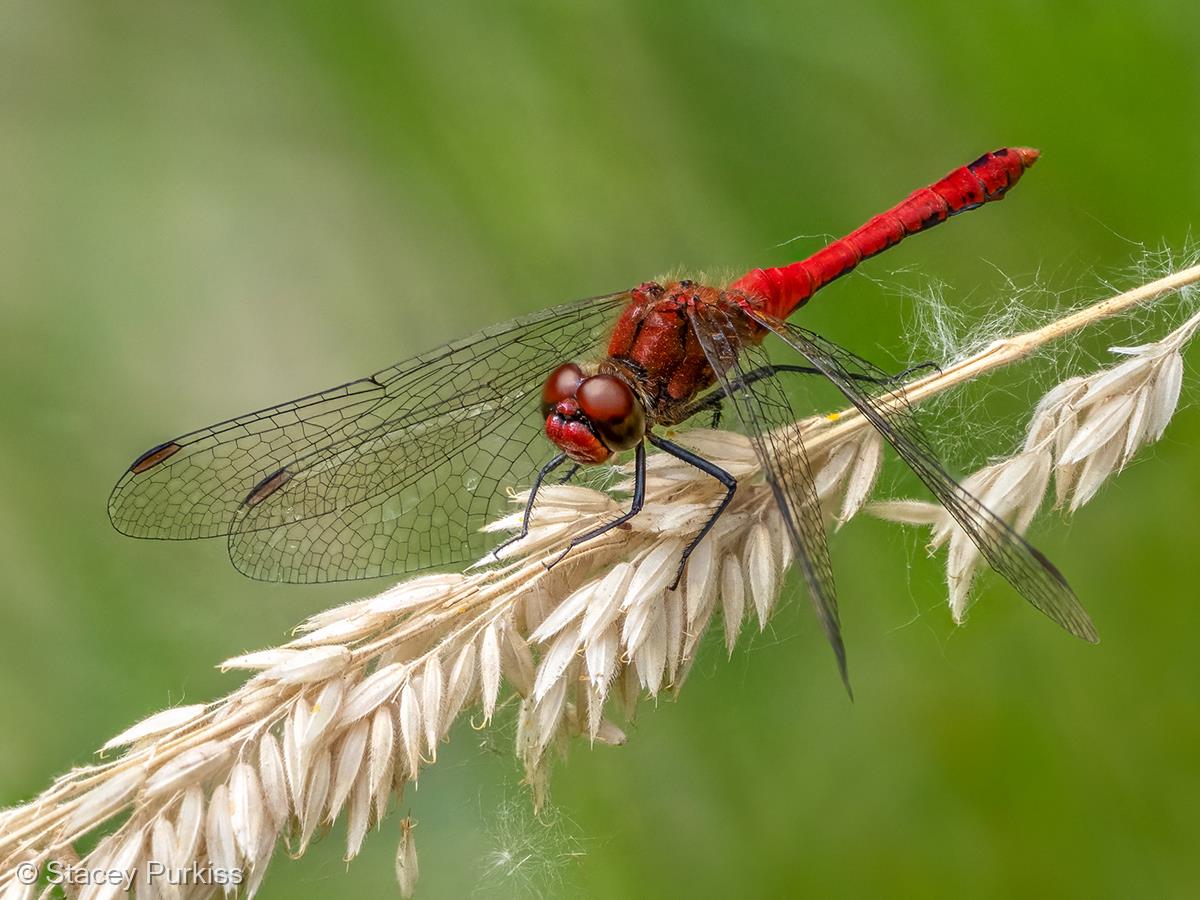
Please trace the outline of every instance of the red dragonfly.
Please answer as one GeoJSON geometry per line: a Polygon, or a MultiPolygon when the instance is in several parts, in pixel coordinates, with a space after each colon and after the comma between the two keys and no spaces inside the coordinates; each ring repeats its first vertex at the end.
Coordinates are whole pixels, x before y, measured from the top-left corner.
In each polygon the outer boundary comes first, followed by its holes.
{"type": "Polygon", "coordinates": [[[557,307],[493,327],[355,381],[200,429],[156,446],[134,460],[115,487],[107,509],[118,531],[139,538],[190,539],[226,536],[232,562],[245,575],[264,580],[310,583],[385,576],[477,558],[495,547],[480,527],[507,504],[502,485],[532,484],[519,538],[525,535],[540,485],[561,464],[597,465],[631,449],[635,455],[635,483],[630,510],[570,543],[586,542],[638,515],[644,497],[646,444],[684,460],[724,485],[724,499],[683,551],[678,571],[733,498],[737,485],[732,475],[655,431],[728,407],[752,440],[790,535],[813,604],[845,676],[845,659],[824,525],[803,445],[774,429],[796,420],[778,376],[785,373],[818,374],[834,384],[886,439],[972,538],[990,564],[1031,603],[1076,636],[1095,641],[1094,627],[1061,574],[1046,558],[946,473],[888,375],[846,350],[786,319],[821,288],[904,238],[1004,195],[1039,157],[1036,149],[1010,148],[984,154],[801,262],[778,268],[756,269],[723,288],[684,280],[656,283],[557,307]],[[761,345],[766,335],[776,335],[806,359],[805,366],[771,365],[761,345]]]}

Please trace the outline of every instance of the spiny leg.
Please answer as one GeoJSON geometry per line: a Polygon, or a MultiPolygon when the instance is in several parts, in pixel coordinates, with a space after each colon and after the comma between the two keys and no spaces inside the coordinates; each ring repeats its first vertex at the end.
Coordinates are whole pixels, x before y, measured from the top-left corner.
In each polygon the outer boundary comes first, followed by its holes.
{"type": "MultiPolygon", "coordinates": [[[[732,383],[730,387],[733,391],[743,390],[763,378],[771,377],[780,372],[790,372],[813,375],[820,374],[818,370],[812,367],[789,365],[765,366],[748,373],[745,377],[732,383]]],[[[695,401],[682,415],[681,421],[706,410],[711,410],[713,415],[711,427],[715,430],[719,425],[722,413],[721,403],[729,394],[729,390],[719,389],[695,401]]]]}
{"type": "Polygon", "coordinates": [[[637,445],[635,455],[635,476],[634,491],[630,510],[613,520],[597,527],[580,536],[573,538],[565,549],[552,561],[544,565],[549,569],[559,562],[575,547],[602,535],[613,529],[621,526],[639,513],[644,505],[646,473],[646,464],[645,447],[644,442],[637,445]]]}
{"type": "Polygon", "coordinates": [[[668,440],[650,434],[646,437],[655,446],[667,453],[686,462],[719,481],[727,489],[724,497],[700,530],[685,548],[681,556],[676,574],[669,589],[674,590],[678,585],[689,557],[701,541],[713,527],[733,499],[737,486],[737,481],[731,474],[713,463],[668,440]]]}
{"type": "Polygon", "coordinates": [[[569,483],[574,476],[580,470],[581,465],[575,462],[563,477],[557,483],[561,485],[569,483]]]}
{"type": "Polygon", "coordinates": [[[901,381],[923,370],[930,370],[930,374],[935,372],[941,374],[943,370],[937,362],[930,360],[917,363],[896,374],[891,380],[896,381],[901,381]]]}
{"type": "MultiPolygon", "coordinates": [[[[522,525],[519,533],[511,537],[500,544],[493,550],[493,556],[498,559],[501,551],[506,547],[526,537],[529,532],[531,516],[537,494],[544,480],[551,472],[565,461],[568,456],[564,453],[560,453],[543,466],[539,471],[530,489],[523,516],[522,525]]],[[[569,472],[568,479],[578,467],[577,466],[569,472]]]]}
{"type": "MultiPolygon", "coordinates": [[[[782,373],[790,373],[808,375],[822,375],[819,369],[810,366],[788,365],[774,365],[759,368],[747,373],[745,377],[731,383],[730,390],[718,389],[699,399],[686,409],[682,415],[680,421],[702,412],[711,410],[713,415],[711,428],[716,429],[719,425],[722,413],[721,404],[732,391],[741,391],[758,381],[782,373]]],[[[879,378],[868,374],[852,373],[850,377],[854,379],[885,387],[903,379],[914,373],[926,368],[940,371],[940,367],[931,360],[911,366],[894,376],[879,378]]]]}

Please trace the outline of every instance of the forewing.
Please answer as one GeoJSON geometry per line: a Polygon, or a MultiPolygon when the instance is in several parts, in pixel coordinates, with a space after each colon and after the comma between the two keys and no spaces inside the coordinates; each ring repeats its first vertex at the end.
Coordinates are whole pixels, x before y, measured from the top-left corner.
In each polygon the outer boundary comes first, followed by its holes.
{"type": "Polygon", "coordinates": [[[381,576],[459,561],[484,553],[488,539],[477,530],[507,503],[502,487],[524,485],[550,447],[541,448],[540,386],[559,363],[602,356],[604,337],[629,295],[623,293],[585,300],[499,325],[345,385],[215,425],[175,439],[139,457],[117,484],[108,505],[117,530],[133,536],[184,539],[229,535],[230,556],[240,571],[260,579],[311,582],[381,576]]]}
{"type": "Polygon", "coordinates": [[[695,307],[690,314],[694,331],[735,415],[755,447],[766,481],[770,486],[793,545],[817,616],[837,659],[840,674],[849,689],[845,650],[841,633],[835,586],[822,514],[808,458],[798,432],[787,429],[796,421],[786,394],[775,376],[752,381],[747,375],[770,365],[767,355],[751,333],[754,327],[739,310],[719,303],[695,307]]]}
{"type": "Polygon", "coordinates": [[[900,391],[869,392],[863,384],[888,382],[887,375],[867,361],[802,327],[755,312],[751,316],[802,354],[836,386],[893,447],[974,542],[988,563],[1034,606],[1072,634],[1092,642],[1099,640],[1092,621],[1057,568],[1043,555],[946,472],[900,391]]]}

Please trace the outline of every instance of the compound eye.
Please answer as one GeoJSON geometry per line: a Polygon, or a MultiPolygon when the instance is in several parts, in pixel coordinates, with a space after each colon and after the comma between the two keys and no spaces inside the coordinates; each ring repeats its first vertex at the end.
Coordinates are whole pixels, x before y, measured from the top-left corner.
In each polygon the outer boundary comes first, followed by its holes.
{"type": "Polygon", "coordinates": [[[575,397],[577,391],[584,377],[581,368],[574,363],[567,363],[556,368],[548,377],[543,387],[542,400],[542,408],[543,416],[547,416],[558,402],[575,397]]]}
{"type": "Polygon", "coordinates": [[[626,382],[613,375],[596,375],[583,380],[576,392],[576,399],[597,434],[607,447],[615,451],[630,449],[641,441],[645,432],[645,415],[642,405],[626,382]]]}

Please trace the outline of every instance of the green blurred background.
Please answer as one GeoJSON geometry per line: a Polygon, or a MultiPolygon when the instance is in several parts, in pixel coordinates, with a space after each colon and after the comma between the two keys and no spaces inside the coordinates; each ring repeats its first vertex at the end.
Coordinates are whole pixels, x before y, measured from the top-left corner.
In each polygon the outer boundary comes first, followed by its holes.
{"type": "MultiPolygon", "coordinates": [[[[1005,297],[1003,273],[1099,296],[1099,280],[1130,268],[1141,242],[1183,247],[1200,199],[1200,15],[1194,2],[776,3],[421,4],[24,2],[0,5],[0,476],[0,561],[5,579],[0,637],[0,803],[26,799],[125,725],[167,704],[213,698],[238,683],[212,666],[237,652],[275,643],[304,615],[382,584],[303,588],[250,583],[225,563],[222,546],[131,542],[112,532],[103,510],[110,485],[134,453],[176,432],[352,377],[514,314],[635,283],[676,265],[740,268],[789,261],[988,148],[1025,142],[1046,152],[1011,200],[914,240],[832,288],[805,312],[806,323],[889,366],[913,358],[904,336],[916,313],[905,293],[935,279],[971,315],[1005,297]]],[[[1077,897],[1194,897],[1200,889],[1200,742],[1197,580],[1200,415],[1186,404],[1165,438],[1068,525],[1049,515],[1035,536],[1071,579],[1105,637],[1099,648],[1073,642],[990,578],[966,629],[949,626],[939,565],[920,554],[921,536],[861,518],[833,539],[857,699],[848,703],[808,610],[794,602],[729,661],[711,645],[678,702],[647,706],[623,749],[577,747],[555,774],[553,823],[532,820],[511,752],[511,724],[481,734],[464,725],[406,802],[420,821],[421,897],[1077,897]]],[[[392,896],[393,821],[346,872],[340,830],[297,863],[278,858],[262,897],[392,896]]],[[[969,441],[1028,410],[1031,366],[990,380],[994,401],[939,427],[959,468],[1011,449],[1011,440],[969,441]]]]}

